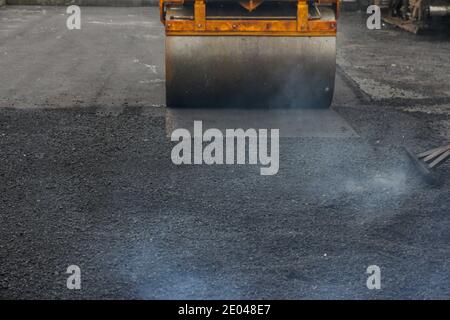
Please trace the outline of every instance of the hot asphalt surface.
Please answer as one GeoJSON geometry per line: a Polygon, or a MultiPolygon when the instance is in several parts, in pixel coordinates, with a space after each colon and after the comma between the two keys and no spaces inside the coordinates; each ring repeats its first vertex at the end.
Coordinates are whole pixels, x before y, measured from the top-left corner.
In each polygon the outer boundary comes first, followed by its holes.
{"type": "Polygon", "coordinates": [[[64,8],[10,7],[0,13],[0,298],[228,298],[351,298],[448,298],[450,294],[450,273],[449,162],[435,171],[438,183],[432,187],[420,180],[404,153],[403,145],[416,153],[449,142],[450,123],[448,40],[436,37],[416,37],[389,27],[373,32],[364,28],[364,14],[346,12],[342,17],[338,43],[338,73],[333,109],[344,118],[360,137],[283,137],[280,141],[280,172],[274,176],[260,176],[258,166],[174,166],[169,158],[173,144],[167,139],[164,100],[163,38],[156,8],[83,8],[83,23],[81,32],[65,30],[64,8]],[[72,264],[80,266],[82,273],[82,290],[76,291],[66,289],[66,267],[72,264]],[[366,267],[378,264],[382,274],[382,290],[367,290],[366,267]],[[424,53],[419,67],[408,54],[411,49],[424,53]]]}

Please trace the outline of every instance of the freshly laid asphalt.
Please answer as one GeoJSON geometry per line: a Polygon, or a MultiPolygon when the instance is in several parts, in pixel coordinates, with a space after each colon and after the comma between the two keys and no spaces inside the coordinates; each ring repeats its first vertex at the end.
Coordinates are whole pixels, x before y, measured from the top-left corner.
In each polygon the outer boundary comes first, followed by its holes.
{"type": "MultiPolygon", "coordinates": [[[[395,35],[414,41],[421,51],[430,43],[436,44],[436,59],[427,58],[423,61],[434,66],[448,62],[438,59],[449,43],[441,39],[415,39],[399,30],[388,28],[373,36],[357,29],[363,18],[358,13],[344,14],[338,39],[338,76],[333,111],[356,133],[346,136],[302,134],[280,138],[280,170],[276,176],[261,176],[257,165],[175,166],[169,156],[174,144],[167,138],[168,114],[164,105],[163,31],[159,25],[156,8],[83,8],[84,24],[78,35],[57,26],[65,20],[63,8],[9,7],[0,12],[0,221],[0,298],[98,298],[191,299],[322,298],[327,299],[396,298],[448,298],[450,294],[450,271],[449,164],[445,163],[434,172],[438,184],[430,186],[421,179],[405,155],[403,146],[415,152],[445,143],[449,133],[449,93],[439,78],[426,78],[422,91],[384,82],[378,73],[382,65],[391,72],[392,64],[400,65],[390,57],[376,56],[369,62],[359,57],[356,51],[372,46],[371,37],[378,39],[380,45],[401,52],[402,46],[395,47],[395,35]],[[67,267],[73,263],[81,268],[82,290],[66,289],[67,267]],[[372,264],[381,267],[381,290],[368,290],[366,268],[372,264]]],[[[401,65],[404,79],[409,69],[401,65]]]]}

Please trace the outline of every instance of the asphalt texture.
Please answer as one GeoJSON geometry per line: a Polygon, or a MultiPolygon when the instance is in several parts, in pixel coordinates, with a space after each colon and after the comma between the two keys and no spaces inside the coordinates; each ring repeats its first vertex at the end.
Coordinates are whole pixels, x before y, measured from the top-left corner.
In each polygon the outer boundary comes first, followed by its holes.
{"type": "Polygon", "coordinates": [[[280,141],[280,170],[276,176],[260,176],[258,165],[174,166],[169,158],[173,145],[167,137],[164,100],[163,35],[156,8],[83,8],[82,32],[65,30],[64,8],[6,7],[0,14],[0,295],[3,299],[63,299],[94,298],[175,299],[262,298],[311,299],[449,298],[450,294],[450,273],[449,162],[445,163],[434,172],[438,182],[431,186],[422,180],[404,153],[404,147],[417,152],[444,144],[449,136],[448,61],[443,53],[450,45],[447,39],[439,37],[418,38],[388,26],[373,32],[365,29],[364,14],[343,13],[338,40],[338,74],[333,109],[360,135],[353,137],[283,137],[280,141]],[[82,269],[82,290],[66,289],[67,267],[73,263],[82,269]],[[366,268],[372,264],[381,267],[381,290],[368,290],[366,268]],[[421,73],[409,71],[408,53],[411,49],[428,54],[421,57],[421,73]],[[400,65],[411,81],[401,77],[391,64],[400,65]]]}

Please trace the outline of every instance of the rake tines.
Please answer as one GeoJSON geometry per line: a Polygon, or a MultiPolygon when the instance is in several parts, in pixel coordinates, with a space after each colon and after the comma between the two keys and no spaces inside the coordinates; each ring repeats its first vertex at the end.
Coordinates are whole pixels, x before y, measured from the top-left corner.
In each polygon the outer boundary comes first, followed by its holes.
{"type": "Polygon", "coordinates": [[[420,159],[423,159],[424,162],[428,163],[428,168],[432,168],[436,166],[441,163],[450,156],[450,144],[448,145],[426,151],[419,154],[416,156],[420,159]]]}

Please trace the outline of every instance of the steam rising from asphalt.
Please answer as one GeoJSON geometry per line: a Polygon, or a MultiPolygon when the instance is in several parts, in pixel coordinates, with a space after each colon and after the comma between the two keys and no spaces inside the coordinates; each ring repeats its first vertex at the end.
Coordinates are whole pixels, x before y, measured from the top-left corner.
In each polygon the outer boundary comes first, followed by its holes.
{"type": "Polygon", "coordinates": [[[220,273],[213,273],[202,268],[198,268],[185,258],[191,256],[195,261],[195,254],[186,253],[186,248],[179,248],[181,254],[177,255],[172,251],[168,251],[163,244],[160,249],[154,241],[146,243],[142,243],[140,247],[133,250],[134,254],[128,259],[122,269],[122,276],[127,283],[133,282],[135,293],[140,299],[226,299],[238,299],[241,295],[237,285],[231,277],[226,276],[222,270],[220,273]]]}
{"type": "Polygon", "coordinates": [[[389,172],[380,172],[366,178],[366,180],[357,180],[350,177],[344,184],[345,191],[351,193],[370,193],[374,192],[381,193],[390,194],[393,196],[397,196],[402,194],[406,192],[406,173],[400,169],[399,171],[389,172]]]}

